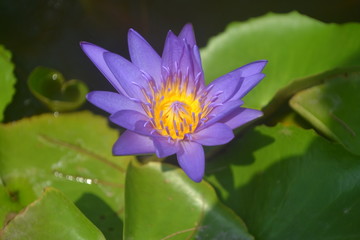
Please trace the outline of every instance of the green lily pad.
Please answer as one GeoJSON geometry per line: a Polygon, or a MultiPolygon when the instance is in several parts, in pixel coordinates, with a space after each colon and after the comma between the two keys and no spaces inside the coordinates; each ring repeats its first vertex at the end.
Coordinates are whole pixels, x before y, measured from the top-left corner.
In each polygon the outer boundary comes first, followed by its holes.
{"type": "Polygon", "coordinates": [[[253,61],[264,59],[269,61],[264,71],[266,76],[259,85],[250,92],[244,99],[245,105],[252,108],[260,109],[271,103],[265,111],[270,113],[277,110],[278,106],[300,89],[304,89],[317,83],[333,72],[338,72],[348,68],[360,68],[360,23],[336,24],[326,24],[293,11],[288,14],[276,14],[272,13],[244,22],[231,23],[224,32],[212,38],[202,52],[203,65],[207,81],[211,81],[220,76],[234,69],[253,61]]]}
{"type": "Polygon", "coordinates": [[[80,209],[104,234],[107,239],[118,239],[122,234],[122,222],[124,206],[124,191],[125,173],[128,162],[134,157],[113,157],[111,152],[112,146],[118,136],[118,132],[107,127],[107,119],[85,112],[80,113],[55,115],[51,114],[46,114],[26,119],[0,126],[0,175],[6,188],[10,192],[18,194],[18,202],[24,207],[39,197],[45,187],[51,186],[61,190],[70,199],[75,202],[80,209]]]}
{"type": "Polygon", "coordinates": [[[33,95],[46,105],[50,110],[60,112],[73,110],[79,107],[83,104],[86,99],[86,94],[88,93],[88,89],[86,85],[82,81],[74,79],[66,81],[61,73],[53,69],[42,67],[36,67],[30,75],[28,81],[28,85],[33,95]]]}
{"type": "Polygon", "coordinates": [[[9,220],[22,208],[20,204],[18,202],[17,196],[18,197],[16,193],[11,193],[7,191],[6,187],[5,187],[0,178],[0,222],[1,224],[5,223],[9,220]]]}
{"type": "Polygon", "coordinates": [[[50,239],[55,240],[59,239],[78,240],[97,240],[106,239],[103,235],[81,212],[78,208],[59,191],[52,188],[48,188],[41,197],[16,216],[3,230],[0,234],[0,238],[4,240],[20,240],[27,239],[46,240],[50,239]]]}
{"type": "Polygon", "coordinates": [[[307,89],[296,94],[290,101],[291,107],[300,114],[325,135],[342,144],[350,151],[355,154],[360,155],[360,72],[352,73],[339,75],[320,85],[307,89]]]}
{"type": "Polygon", "coordinates": [[[12,97],[15,92],[14,85],[16,81],[16,79],[13,72],[14,70],[14,65],[11,61],[11,55],[10,51],[6,50],[4,46],[0,45],[0,83],[1,87],[0,102],[0,121],[2,121],[4,117],[3,113],[6,107],[11,101],[12,97]]]}
{"type": "Polygon", "coordinates": [[[219,156],[207,165],[207,180],[214,185],[224,202],[243,218],[255,239],[271,240],[286,239],[300,240],[351,239],[360,239],[360,200],[360,164],[359,157],[349,153],[340,145],[329,142],[312,131],[294,127],[277,126],[269,128],[264,126],[258,127],[233,143],[227,151],[219,156]]]}
{"type": "Polygon", "coordinates": [[[125,202],[126,200],[124,235],[125,239],[137,239],[162,240],[169,239],[173,240],[178,239],[227,239],[232,240],[239,239],[254,239],[248,232],[242,220],[229,209],[219,202],[213,189],[209,184],[204,181],[200,183],[195,183],[188,178],[181,169],[168,165],[155,162],[151,162],[145,165],[130,164],[126,179],[126,189],[125,202]]]}

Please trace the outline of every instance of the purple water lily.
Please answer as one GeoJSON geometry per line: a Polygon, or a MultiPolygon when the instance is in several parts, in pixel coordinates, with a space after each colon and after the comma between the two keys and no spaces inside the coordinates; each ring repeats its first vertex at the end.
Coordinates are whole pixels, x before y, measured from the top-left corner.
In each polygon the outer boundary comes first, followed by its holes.
{"type": "Polygon", "coordinates": [[[87,95],[88,101],[111,114],[110,120],[116,124],[126,129],[113,146],[113,155],[122,155],[149,154],[155,153],[161,158],[176,154],[179,164],[186,174],[195,182],[199,182],[203,179],[205,164],[204,153],[202,145],[211,146],[224,144],[233,139],[234,135],[232,130],[262,115],[261,111],[240,107],[243,103],[240,99],[248,93],[265,76],[261,72],[267,62],[265,60],[253,62],[216,79],[210,85],[205,85],[203,71],[199,52],[191,24],[186,24],[178,36],[169,31],[161,58],[146,41],[135,30],[129,29],[128,40],[131,62],[116,54],[92,44],[85,42],[81,42],[82,49],[118,92],[94,91],[87,95]]]}

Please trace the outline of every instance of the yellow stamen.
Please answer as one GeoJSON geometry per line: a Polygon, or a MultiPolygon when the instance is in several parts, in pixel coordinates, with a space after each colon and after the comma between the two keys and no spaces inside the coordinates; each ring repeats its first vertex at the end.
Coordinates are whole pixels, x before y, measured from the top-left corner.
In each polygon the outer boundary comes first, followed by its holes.
{"type": "MultiPolygon", "coordinates": [[[[183,86],[180,78],[170,79],[163,83],[160,89],[154,93],[153,97],[154,101],[152,102],[153,116],[152,115],[154,127],[161,135],[170,137],[175,140],[178,139],[184,139],[188,133],[189,134],[193,133],[196,128],[199,124],[199,119],[198,117],[203,110],[200,101],[195,95],[196,91],[187,92],[187,86],[183,86]]],[[[187,78],[185,82],[189,81],[187,78]]]]}

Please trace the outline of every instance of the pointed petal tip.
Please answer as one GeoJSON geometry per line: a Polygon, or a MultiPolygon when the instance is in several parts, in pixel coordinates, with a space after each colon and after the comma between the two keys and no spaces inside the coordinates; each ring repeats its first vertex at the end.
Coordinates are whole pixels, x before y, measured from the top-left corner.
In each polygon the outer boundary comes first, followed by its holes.
{"type": "Polygon", "coordinates": [[[204,171],[196,171],[187,169],[180,165],[185,174],[186,174],[188,178],[197,183],[200,183],[203,179],[204,175],[204,171]]]}
{"type": "Polygon", "coordinates": [[[257,64],[265,66],[268,62],[268,60],[262,59],[261,60],[257,60],[253,62],[249,63],[252,64],[257,64]]]}
{"type": "Polygon", "coordinates": [[[100,48],[100,47],[92,43],[84,41],[80,41],[79,46],[80,44],[81,49],[86,53],[88,52],[86,51],[91,51],[90,47],[91,48],[100,48]]]}
{"type": "Polygon", "coordinates": [[[181,144],[180,148],[178,153],[177,151],[177,156],[178,162],[180,166],[189,178],[195,182],[200,182],[202,179],[204,175],[205,169],[205,157],[203,148],[201,144],[194,142],[187,141],[183,141],[179,143],[181,144]]]}
{"type": "MultiPolygon", "coordinates": [[[[177,38],[177,37],[173,32],[172,30],[169,30],[167,34],[166,39],[171,38],[169,37],[173,37],[177,38]]],[[[166,41],[166,40],[165,39],[165,41],[166,41]]]]}
{"type": "Polygon", "coordinates": [[[190,22],[188,22],[184,24],[183,28],[187,27],[191,27],[194,25],[190,22]]]}
{"type": "Polygon", "coordinates": [[[91,97],[93,94],[93,92],[90,92],[86,94],[86,100],[89,101],[91,100],[88,100],[92,98],[91,97]]]}
{"type": "Polygon", "coordinates": [[[242,71],[243,71],[242,75],[245,77],[257,74],[262,72],[262,71],[265,67],[268,62],[267,60],[256,60],[258,61],[254,61],[242,66],[243,67],[237,68],[242,71]]]}
{"type": "Polygon", "coordinates": [[[119,149],[114,146],[116,145],[113,145],[112,150],[112,155],[115,156],[124,156],[124,154],[123,153],[119,151],[119,149]]]}
{"type": "Polygon", "coordinates": [[[268,60],[260,60],[253,62],[256,63],[260,64],[261,68],[260,72],[261,71],[265,68],[265,67],[268,62],[268,60]]]}
{"type": "Polygon", "coordinates": [[[89,42],[82,41],[79,43],[80,47],[87,56],[89,54],[87,53],[88,51],[87,47],[91,45],[89,42]]]}
{"type": "Polygon", "coordinates": [[[185,24],[182,29],[180,34],[178,35],[181,35],[181,33],[185,33],[186,32],[194,34],[193,33],[193,24],[189,22],[185,24]]]}
{"type": "Polygon", "coordinates": [[[105,61],[104,57],[104,53],[108,52],[107,50],[94,44],[87,42],[82,41],[84,42],[80,42],[80,46],[83,51],[93,63],[107,79],[114,87],[117,91],[126,95],[126,94],[120,84],[111,71],[105,61]]]}
{"type": "Polygon", "coordinates": [[[191,23],[188,23],[184,25],[179,35],[179,38],[186,42],[187,45],[188,43],[191,47],[196,45],[196,40],[194,31],[193,26],[191,23]]]}
{"type": "Polygon", "coordinates": [[[85,45],[89,43],[85,41],[80,41],[79,44],[81,48],[84,44],[85,45]]]}
{"type": "Polygon", "coordinates": [[[135,65],[140,69],[148,73],[155,81],[155,82],[160,83],[161,75],[161,59],[159,55],[145,39],[139,33],[132,29],[130,29],[128,33],[128,43],[129,51],[131,62],[135,65]]]}
{"type": "Polygon", "coordinates": [[[81,41],[79,42],[80,46],[82,45],[91,44],[89,42],[85,41],[81,41]]]}
{"type": "Polygon", "coordinates": [[[264,115],[264,113],[262,111],[258,110],[257,109],[257,114],[255,114],[257,119],[258,118],[265,116],[264,115]]]}
{"type": "Polygon", "coordinates": [[[137,31],[132,28],[131,27],[128,31],[128,38],[130,38],[135,35],[138,36],[142,38],[142,37],[137,31]]]}
{"type": "MultiPolygon", "coordinates": [[[[118,147],[118,146],[114,144],[112,148],[112,155],[115,156],[125,156],[132,155],[127,153],[124,151],[125,150],[118,147]]],[[[134,154],[138,154],[136,153],[131,153],[134,154]]]]}
{"type": "Polygon", "coordinates": [[[191,180],[197,183],[199,183],[203,180],[203,176],[195,177],[188,176],[191,180]]]}

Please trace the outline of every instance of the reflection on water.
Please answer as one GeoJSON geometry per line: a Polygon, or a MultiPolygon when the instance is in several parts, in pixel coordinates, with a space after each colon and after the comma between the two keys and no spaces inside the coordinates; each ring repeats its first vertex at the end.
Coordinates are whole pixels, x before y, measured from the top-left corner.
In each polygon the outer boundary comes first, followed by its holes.
{"type": "Polygon", "coordinates": [[[98,180],[96,179],[87,178],[79,176],[67,175],[63,173],[58,171],[54,171],[55,178],[56,177],[64,179],[71,181],[76,181],[74,182],[89,184],[89,185],[94,183],[95,184],[99,183],[98,182],[98,180]]]}

